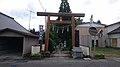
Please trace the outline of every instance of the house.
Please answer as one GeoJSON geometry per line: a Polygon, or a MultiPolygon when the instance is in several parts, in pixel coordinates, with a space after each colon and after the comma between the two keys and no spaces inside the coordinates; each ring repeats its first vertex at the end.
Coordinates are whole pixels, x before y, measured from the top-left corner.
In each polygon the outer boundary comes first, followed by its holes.
{"type": "Polygon", "coordinates": [[[93,47],[94,45],[94,41],[95,37],[90,35],[89,30],[90,27],[94,27],[98,30],[96,31],[103,30],[102,35],[102,37],[96,36],[96,47],[105,47],[105,41],[104,43],[105,39],[104,37],[105,35],[105,25],[104,24],[100,24],[93,22],[92,24],[89,22],[85,22],[87,23],[83,23],[77,26],[76,29],[77,30],[79,30],[79,45],[82,46],[86,46],[93,47]]]}
{"type": "Polygon", "coordinates": [[[7,49],[7,51],[19,53],[23,56],[31,51],[32,44],[33,45],[39,44],[38,43],[38,36],[31,33],[26,29],[14,20],[15,19],[11,17],[4,14],[0,12],[0,51],[6,51],[7,49]]]}
{"type": "Polygon", "coordinates": [[[116,22],[118,23],[109,24],[111,25],[106,26],[105,30],[106,32],[105,31],[106,37],[105,35],[106,41],[106,46],[109,47],[120,47],[120,22],[116,22]]]}

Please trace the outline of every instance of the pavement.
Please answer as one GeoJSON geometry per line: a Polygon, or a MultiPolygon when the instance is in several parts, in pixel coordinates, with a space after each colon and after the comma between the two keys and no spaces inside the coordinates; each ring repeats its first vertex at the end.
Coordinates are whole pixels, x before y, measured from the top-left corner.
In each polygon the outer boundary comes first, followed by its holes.
{"type": "Polygon", "coordinates": [[[98,60],[94,59],[86,58],[82,59],[78,58],[80,59],[74,59],[66,56],[69,56],[68,51],[61,51],[59,50],[52,54],[52,57],[51,57],[38,60],[23,59],[21,56],[16,55],[12,55],[0,56],[0,67],[120,67],[120,58],[118,57],[110,57],[103,59],[96,59],[98,60]]]}
{"type": "Polygon", "coordinates": [[[51,58],[47,58],[40,60],[24,60],[26,59],[22,60],[8,60],[1,62],[0,63],[0,67],[120,67],[120,58],[113,58],[101,59],[97,60],[93,59],[88,61],[89,60],[79,59],[66,58],[64,57],[65,58],[61,57],[49,57],[51,58]]]}

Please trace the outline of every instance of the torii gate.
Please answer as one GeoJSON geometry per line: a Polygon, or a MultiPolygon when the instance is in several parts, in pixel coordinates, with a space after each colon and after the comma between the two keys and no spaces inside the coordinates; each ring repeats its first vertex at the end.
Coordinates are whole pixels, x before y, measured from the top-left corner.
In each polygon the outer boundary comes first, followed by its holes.
{"type": "Polygon", "coordinates": [[[49,35],[50,28],[50,24],[55,24],[53,23],[58,24],[56,23],[61,24],[71,24],[72,26],[72,49],[75,45],[75,24],[74,17],[83,17],[86,15],[83,13],[56,13],[42,12],[37,12],[37,16],[47,16],[48,17],[47,20],[47,27],[45,37],[45,51],[48,51],[49,35]],[[71,21],[63,20],[62,21],[62,16],[71,16],[72,21],[71,19],[71,21]],[[58,17],[59,15],[60,19],[61,20],[50,20],[51,15],[52,16],[57,16],[58,17]]]}

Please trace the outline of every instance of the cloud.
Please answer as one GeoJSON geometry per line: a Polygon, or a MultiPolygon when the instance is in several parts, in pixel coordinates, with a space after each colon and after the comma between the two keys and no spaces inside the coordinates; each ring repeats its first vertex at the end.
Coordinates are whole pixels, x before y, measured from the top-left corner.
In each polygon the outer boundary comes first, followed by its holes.
{"type": "Polygon", "coordinates": [[[29,17],[29,13],[26,13],[28,12],[22,9],[19,9],[15,10],[17,9],[13,9],[9,11],[9,14],[14,17],[17,18],[22,18],[20,19],[28,18],[29,17]]]}
{"type": "Polygon", "coordinates": [[[31,28],[34,28],[32,27],[36,28],[37,26],[35,25],[39,25],[39,22],[44,20],[37,19],[39,18],[39,16],[38,18],[36,12],[40,10],[40,7],[38,2],[40,1],[36,0],[38,1],[34,0],[0,0],[0,12],[5,13],[7,15],[11,16],[12,17],[19,23],[23,26],[28,29],[29,25],[28,27],[30,16],[30,11],[28,10],[31,10],[32,11],[31,16],[31,22],[30,20],[31,24],[31,28]],[[32,26],[33,25],[35,26],[32,26]]]}
{"type": "Polygon", "coordinates": [[[120,0],[109,0],[109,4],[112,4],[118,2],[120,0]]]}
{"type": "MultiPolygon", "coordinates": [[[[119,3],[120,5],[120,0],[75,0],[77,1],[73,0],[68,0],[70,7],[73,13],[85,13],[84,21],[91,21],[89,20],[92,13],[94,15],[93,19],[95,20],[93,21],[101,20],[102,23],[109,24],[113,23],[120,20],[120,10],[119,3]]],[[[40,24],[44,24],[45,20],[45,18],[43,17],[39,17],[36,15],[36,11],[37,12],[44,12],[44,11],[40,5],[39,0],[0,0],[0,11],[8,15],[9,15],[14,18],[25,27],[28,28],[28,25],[27,25],[29,21],[30,13],[28,10],[30,10],[34,12],[35,12],[35,13],[31,13],[31,28],[36,26],[36,27],[40,24]]],[[[62,0],[41,0],[42,4],[45,9],[47,9],[47,12],[58,12],[59,10],[60,5],[61,1],[62,0]]]]}
{"type": "Polygon", "coordinates": [[[91,4],[91,0],[85,0],[84,4],[88,5],[91,4]]]}
{"type": "Polygon", "coordinates": [[[30,2],[31,3],[29,3],[23,8],[14,8],[7,12],[10,14],[10,15],[16,18],[27,19],[30,17],[30,10],[31,12],[31,18],[34,19],[36,18],[36,12],[34,12],[35,10],[34,4],[30,2]],[[26,8],[25,9],[25,7],[26,7],[26,8]]]}

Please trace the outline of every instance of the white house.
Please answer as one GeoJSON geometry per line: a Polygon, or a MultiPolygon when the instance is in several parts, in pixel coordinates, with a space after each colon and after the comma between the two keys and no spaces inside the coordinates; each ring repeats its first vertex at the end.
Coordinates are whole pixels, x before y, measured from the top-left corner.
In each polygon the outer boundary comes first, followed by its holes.
{"type": "Polygon", "coordinates": [[[120,22],[116,22],[118,23],[114,23],[112,24],[107,26],[105,29],[106,33],[105,31],[106,37],[105,35],[106,41],[106,46],[109,47],[120,47],[120,22]]]}

